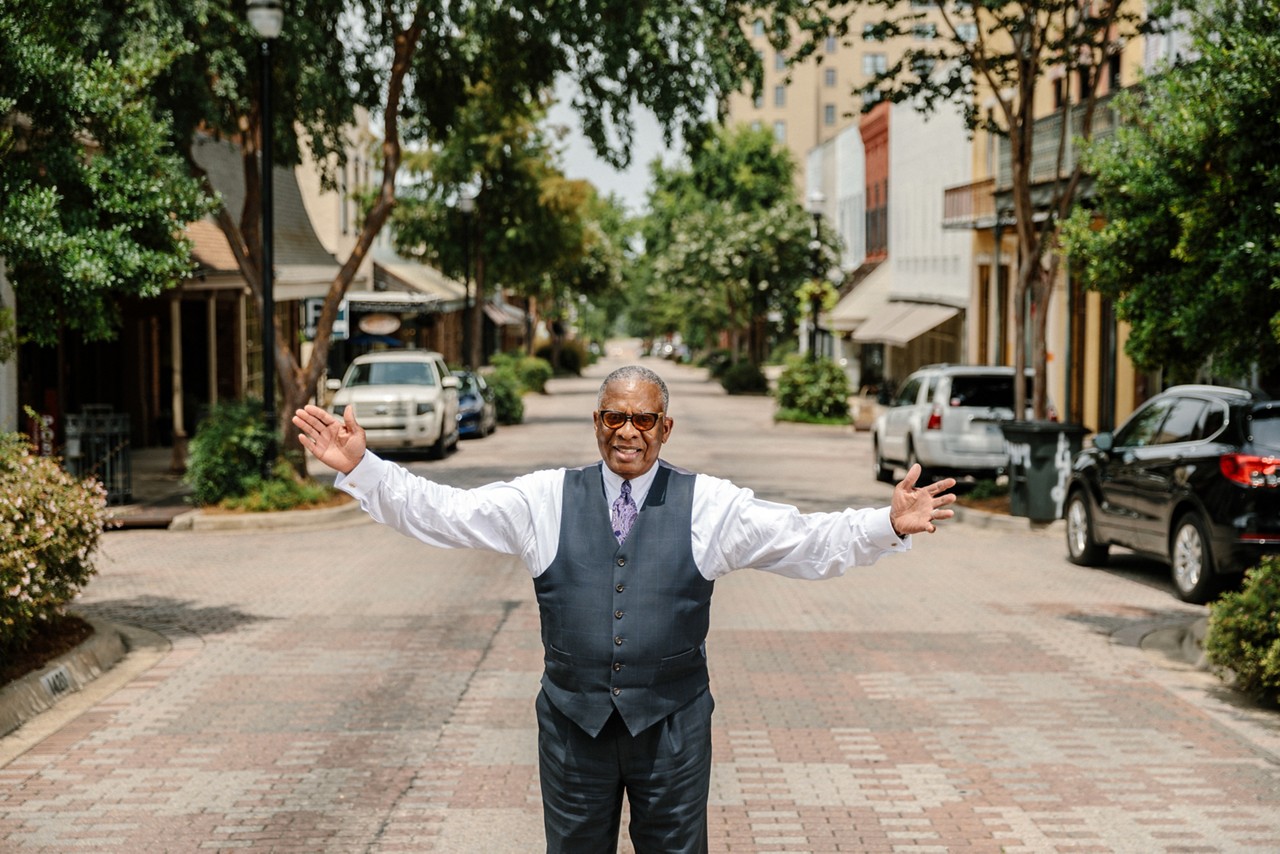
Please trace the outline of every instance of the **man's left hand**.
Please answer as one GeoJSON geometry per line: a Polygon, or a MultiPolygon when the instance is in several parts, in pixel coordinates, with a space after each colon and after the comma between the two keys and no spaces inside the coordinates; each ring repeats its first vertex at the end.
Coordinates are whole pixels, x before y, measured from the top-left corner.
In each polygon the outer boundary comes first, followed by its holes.
{"type": "Polygon", "coordinates": [[[895,488],[890,509],[890,519],[894,532],[900,537],[923,532],[932,533],[936,531],[935,521],[951,518],[955,512],[946,506],[955,502],[956,496],[948,492],[956,483],[955,478],[948,478],[917,488],[916,483],[921,473],[921,466],[915,463],[895,488]]]}

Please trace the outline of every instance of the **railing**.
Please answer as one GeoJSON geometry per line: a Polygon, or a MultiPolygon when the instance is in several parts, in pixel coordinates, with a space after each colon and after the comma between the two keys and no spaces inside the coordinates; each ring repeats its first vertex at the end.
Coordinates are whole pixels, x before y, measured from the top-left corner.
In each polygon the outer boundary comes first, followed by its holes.
{"type": "Polygon", "coordinates": [[[108,502],[112,504],[126,504],[132,499],[129,417],[127,413],[115,413],[105,406],[85,405],[83,413],[66,415],[65,465],[76,477],[83,478],[93,476],[100,480],[107,490],[108,502]]]}
{"type": "MultiPolygon", "coordinates": [[[[975,229],[995,226],[997,217],[996,197],[1012,188],[1011,148],[1007,137],[998,140],[996,176],[944,189],[943,227],[975,229]]],[[[1059,111],[1036,121],[1033,130],[1031,172],[1030,176],[1034,197],[1043,197],[1044,193],[1035,193],[1033,188],[1070,175],[1078,162],[1081,148],[1079,141],[1085,110],[1084,105],[1075,105],[1070,112],[1070,127],[1062,153],[1061,170],[1057,169],[1064,113],[1059,111]]],[[[1118,117],[1111,103],[1111,95],[1099,97],[1094,114],[1090,141],[1097,141],[1113,135],[1118,127],[1118,117]]]]}

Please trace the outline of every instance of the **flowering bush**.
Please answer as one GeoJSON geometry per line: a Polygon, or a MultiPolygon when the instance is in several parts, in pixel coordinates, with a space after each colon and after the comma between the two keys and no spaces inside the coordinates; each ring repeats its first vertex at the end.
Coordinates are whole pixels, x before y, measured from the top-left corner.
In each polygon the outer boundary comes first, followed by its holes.
{"type": "Polygon", "coordinates": [[[1237,688],[1272,706],[1280,706],[1280,559],[1270,557],[1249,571],[1242,587],[1237,591],[1229,592],[1211,606],[1209,622],[1204,647],[1209,659],[1218,668],[1232,673],[1237,688]]]}
{"type": "Polygon", "coordinates": [[[106,521],[107,496],[105,487],[97,480],[78,481],[59,467],[55,458],[34,456],[24,435],[0,432],[0,651],[18,649],[38,626],[59,615],[95,572],[91,558],[106,521]]]}

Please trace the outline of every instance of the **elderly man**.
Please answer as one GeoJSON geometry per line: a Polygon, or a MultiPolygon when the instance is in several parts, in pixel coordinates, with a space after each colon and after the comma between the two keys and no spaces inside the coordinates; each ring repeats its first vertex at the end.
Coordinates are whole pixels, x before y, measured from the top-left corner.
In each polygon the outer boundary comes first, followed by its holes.
{"type": "Polygon", "coordinates": [[[739,568],[755,568],[805,580],[840,576],[851,566],[873,564],[883,553],[908,550],[910,534],[936,531],[935,521],[952,517],[952,479],[917,488],[918,465],[896,486],[889,508],[803,514],[793,507],[764,501],[725,480],[681,470],[658,458],[674,427],[667,386],[655,372],[630,365],[612,372],[600,387],[593,423],[602,462],[579,468],[540,471],[470,490],[451,488],[417,476],[370,453],[351,406],[341,420],[315,405],[295,412],[303,446],[340,474],[336,485],[356,497],[373,518],[433,546],[481,549],[520,556],[534,578],[546,664],[536,705],[544,821],[548,852],[615,852],[625,794],[631,809],[630,837],[639,854],[706,851],[711,753],[711,699],[705,646],[714,580],[739,568]]]}

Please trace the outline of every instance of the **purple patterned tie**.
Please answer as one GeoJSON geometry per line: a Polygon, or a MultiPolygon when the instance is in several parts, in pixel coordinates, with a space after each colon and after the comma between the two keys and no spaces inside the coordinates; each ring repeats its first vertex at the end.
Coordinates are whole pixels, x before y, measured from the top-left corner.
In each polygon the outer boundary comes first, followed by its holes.
{"type": "Polygon", "coordinates": [[[638,510],[631,496],[631,482],[623,480],[620,497],[612,504],[612,512],[611,516],[613,532],[619,543],[623,543],[631,528],[636,518],[638,510]]]}

